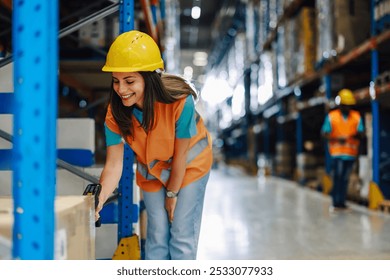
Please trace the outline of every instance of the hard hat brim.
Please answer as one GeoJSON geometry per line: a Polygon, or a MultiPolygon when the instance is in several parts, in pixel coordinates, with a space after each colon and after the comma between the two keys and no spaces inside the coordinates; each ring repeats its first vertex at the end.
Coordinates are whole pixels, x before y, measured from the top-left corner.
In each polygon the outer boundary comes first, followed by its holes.
{"type": "Polygon", "coordinates": [[[102,69],[103,72],[130,72],[149,71],[154,71],[158,69],[164,69],[164,65],[163,61],[156,63],[138,67],[116,67],[104,65],[102,69]]]}

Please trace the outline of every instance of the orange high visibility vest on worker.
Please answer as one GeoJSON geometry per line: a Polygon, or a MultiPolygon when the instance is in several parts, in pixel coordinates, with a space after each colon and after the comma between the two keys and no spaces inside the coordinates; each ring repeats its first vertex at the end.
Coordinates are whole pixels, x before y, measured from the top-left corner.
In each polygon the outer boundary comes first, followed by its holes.
{"type": "Polygon", "coordinates": [[[330,112],[329,117],[332,129],[330,135],[331,138],[343,137],[347,138],[346,143],[342,144],[337,141],[333,140],[329,140],[329,151],[332,156],[342,156],[340,155],[357,156],[358,154],[359,144],[359,140],[350,136],[356,135],[358,131],[358,126],[361,120],[360,114],[356,111],[352,110],[350,111],[347,119],[344,118],[341,111],[338,109],[330,112]]]}
{"type": "MultiPolygon", "coordinates": [[[[167,184],[170,176],[171,163],[174,152],[175,134],[176,121],[178,120],[185,104],[185,97],[173,103],[169,104],[155,102],[155,121],[153,129],[146,133],[136,118],[132,115],[134,133],[134,137],[128,136],[126,141],[131,147],[136,155],[137,163],[136,181],[139,187],[144,190],[149,192],[158,191],[162,186],[167,184]]],[[[181,188],[203,177],[211,169],[212,161],[212,145],[211,138],[205,126],[201,117],[197,114],[197,134],[190,139],[190,144],[187,156],[187,162],[185,174],[181,188]]],[[[119,128],[112,115],[111,108],[109,105],[106,117],[106,124],[111,131],[120,134],[119,128]]]]}

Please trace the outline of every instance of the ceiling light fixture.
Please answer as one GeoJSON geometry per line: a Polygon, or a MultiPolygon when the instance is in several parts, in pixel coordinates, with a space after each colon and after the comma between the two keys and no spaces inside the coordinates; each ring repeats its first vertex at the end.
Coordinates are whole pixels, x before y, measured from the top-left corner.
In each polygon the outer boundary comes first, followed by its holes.
{"type": "Polygon", "coordinates": [[[206,52],[195,52],[193,58],[193,64],[196,66],[206,66],[208,63],[208,56],[206,52]]]}
{"type": "Polygon", "coordinates": [[[191,80],[193,77],[193,68],[190,66],[186,66],[184,69],[184,77],[187,79],[191,80]]]}
{"type": "Polygon", "coordinates": [[[193,7],[192,8],[191,13],[191,17],[194,19],[199,19],[201,14],[201,8],[199,6],[195,6],[193,7]]]}

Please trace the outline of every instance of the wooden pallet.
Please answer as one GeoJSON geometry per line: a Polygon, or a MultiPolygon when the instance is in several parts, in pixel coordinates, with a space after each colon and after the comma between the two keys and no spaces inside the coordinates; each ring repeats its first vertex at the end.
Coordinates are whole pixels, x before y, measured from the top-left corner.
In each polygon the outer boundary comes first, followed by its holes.
{"type": "Polygon", "coordinates": [[[390,213],[390,200],[385,200],[381,202],[378,207],[380,208],[378,209],[384,212],[389,213],[390,213]]]}

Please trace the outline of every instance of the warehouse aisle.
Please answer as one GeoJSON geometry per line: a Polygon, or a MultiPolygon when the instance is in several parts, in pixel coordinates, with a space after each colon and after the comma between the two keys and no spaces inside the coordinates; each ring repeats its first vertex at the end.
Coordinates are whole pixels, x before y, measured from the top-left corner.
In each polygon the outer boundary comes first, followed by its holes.
{"type": "Polygon", "coordinates": [[[273,177],[261,178],[248,176],[236,169],[230,168],[223,168],[218,170],[213,170],[206,194],[198,257],[199,260],[246,259],[258,260],[266,259],[390,259],[390,215],[369,211],[366,207],[350,204],[352,211],[339,213],[329,213],[330,198],[312,190],[304,188],[292,182],[273,177]]]}

